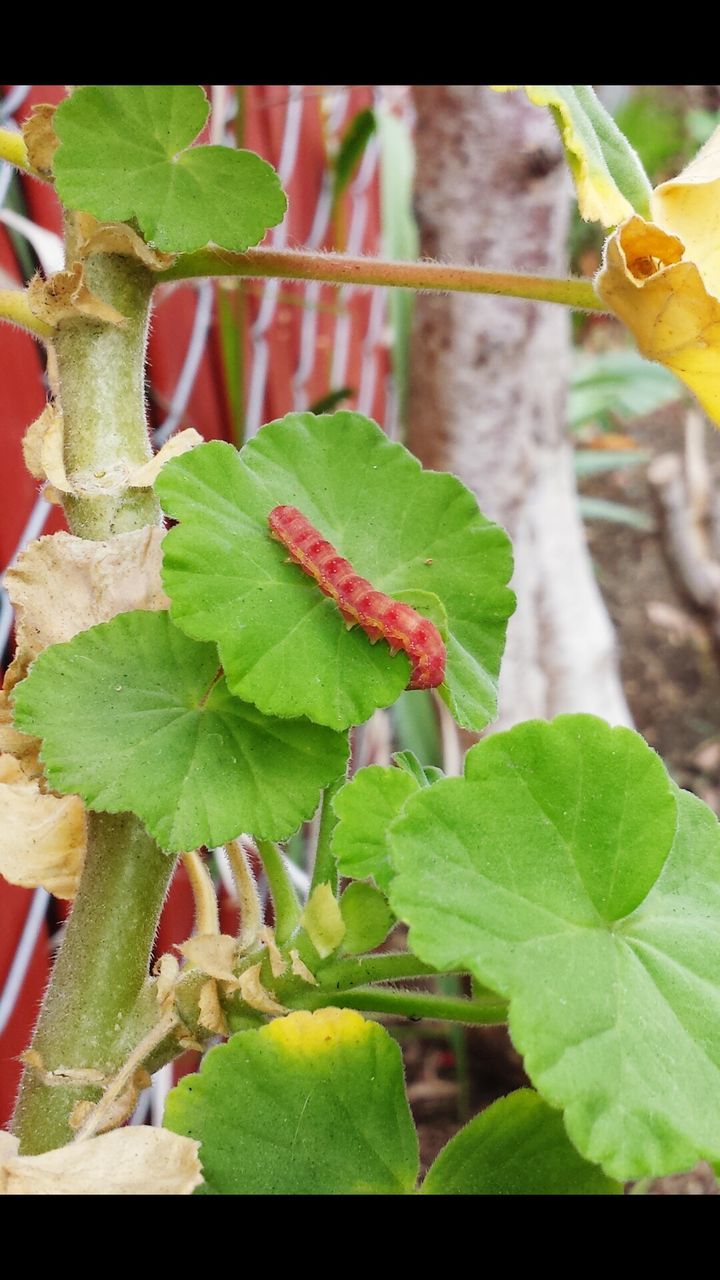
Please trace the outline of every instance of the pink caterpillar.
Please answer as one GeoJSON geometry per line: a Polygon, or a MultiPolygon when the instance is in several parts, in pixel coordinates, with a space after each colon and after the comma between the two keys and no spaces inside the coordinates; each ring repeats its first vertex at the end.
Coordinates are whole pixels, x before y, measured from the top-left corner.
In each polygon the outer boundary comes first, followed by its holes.
{"type": "Polygon", "coordinates": [[[287,548],[293,561],[314,579],[322,592],[335,601],[348,626],[359,625],[373,644],[381,637],[388,642],[393,653],[403,649],[412,665],[408,690],[429,689],[440,685],[445,677],[446,650],[438,628],[408,605],[397,601],[372,587],[369,581],[357,574],[347,559],[343,558],[298,509],[292,506],[283,505],[273,508],[268,517],[271,534],[287,548]]]}

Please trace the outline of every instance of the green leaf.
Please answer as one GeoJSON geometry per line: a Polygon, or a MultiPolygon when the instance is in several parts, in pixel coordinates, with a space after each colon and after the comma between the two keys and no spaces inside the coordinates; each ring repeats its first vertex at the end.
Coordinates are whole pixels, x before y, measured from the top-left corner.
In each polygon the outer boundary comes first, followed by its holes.
{"type": "Polygon", "coordinates": [[[633,350],[619,350],[595,354],[579,353],[575,358],[569,392],[569,421],[572,429],[576,430],[587,423],[597,421],[601,426],[611,428],[615,419],[626,421],[652,412],[679,399],[684,393],[682,386],[671,372],[661,365],[647,361],[633,350]]]}
{"type": "Polygon", "coordinates": [[[654,520],[645,512],[626,504],[583,494],[578,497],[578,505],[584,520],[596,519],[625,525],[646,532],[653,532],[656,527],[654,520]]]}
{"type": "Polygon", "coordinates": [[[621,1184],[607,1178],[597,1167],[584,1160],[569,1142],[560,1113],[552,1109],[531,1090],[522,1089],[500,1099],[467,1124],[443,1149],[429,1170],[421,1189],[424,1194],[519,1195],[584,1195],[621,1194],[621,1184]]]}
{"type": "MultiPolygon", "coordinates": [[[[613,227],[636,212],[649,219],[651,186],[639,158],[589,85],[525,85],[528,98],[536,105],[549,107],[558,126],[566,153],[567,161],[576,185],[580,213],[587,222],[597,220],[607,227],[613,227]]],[[[499,90],[514,89],[522,86],[491,86],[499,90]]]]}
{"type": "Polygon", "coordinates": [[[390,890],[390,904],[411,927],[409,945],[422,959],[439,967],[468,968],[480,981],[511,1000],[509,1029],[532,1081],[551,1106],[564,1108],[568,1135],[584,1156],[618,1179],[667,1174],[720,1154],[720,828],[706,806],[672,786],[658,758],[637,736],[587,716],[563,716],[552,723],[532,722],[484,741],[468,753],[465,780],[445,780],[412,796],[389,832],[396,875],[390,890]]]}
{"type": "Polygon", "coordinates": [[[332,203],[334,210],[356,172],[368,143],[376,129],[376,119],[372,109],[368,108],[357,113],[345,131],[332,165],[333,173],[332,203]]]}
{"type": "Polygon", "coordinates": [[[398,598],[422,599],[448,630],[446,682],[439,691],[460,725],[480,730],[495,713],[497,676],[513,595],[506,585],[512,568],[508,536],[482,516],[472,494],[452,475],[424,471],[404,446],[390,442],[377,425],[358,414],[342,412],[329,416],[293,414],[264,428],[239,452],[220,442],[208,443],[165,465],[156,484],[164,509],[181,523],[164,538],[164,583],[172,602],[172,617],[190,636],[217,642],[230,689],[271,715],[303,716],[338,729],[365,721],[377,707],[390,705],[408,684],[410,665],[404,652],[393,657],[385,641],[372,645],[359,627],[349,632],[337,607],[270,536],[268,514],[278,504],[295,505],[376,589],[398,598]]]}
{"type": "Polygon", "coordinates": [[[381,888],[388,889],[393,876],[388,839],[388,827],[401,811],[406,801],[420,789],[420,783],[407,770],[373,765],[359,770],[351,780],[342,787],[332,802],[334,811],[339,820],[332,834],[332,846],[340,874],[357,879],[372,876],[381,888]]]}
{"type": "Polygon", "coordinates": [[[599,476],[618,470],[627,470],[644,464],[650,461],[652,454],[648,451],[636,449],[620,450],[608,450],[601,448],[576,449],[574,456],[575,474],[580,479],[599,476]]]}
{"type": "Polygon", "coordinates": [[[397,767],[402,769],[415,779],[420,787],[428,786],[444,777],[443,771],[435,766],[423,766],[411,749],[393,753],[391,758],[397,767]]]}
{"type": "Polygon", "coordinates": [[[298,1011],[261,1029],[243,1032],[206,1055],[199,1074],[185,1077],[167,1097],[164,1127],[202,1142],[200,1154],[207,1192],[219,1194],[403,1194],[413,1190],[419,1168],[417,1139],[404,1090],[400,1048],[380,1025],[366,1021],[355,1011],[328,1008],[311,1013],[298,1011]]]}
{"type": "Polygon", "coordinates": [[[53,168],[58,195],[65,205],[91,213],[102,221],[128,221],[136,219],[146,239],[161,250],[173,253],[190,252],[211,243],[239,253],[262,240],[268,228],[281,222],[288,205],[276,174],[270,165],[252,152],[219,146],[190,146],[206,122],[209,106],[202,87],[190,85],[111,86],[83,86],[58,106],[53,123],[61,144],[54,158],[53,168]]]}
{"type": "Polygon", "coordinates": [[[372,885],[354,880],[344,891],[340,900],[340,908],[346,928],[342,948],[345,953],[354,954],[372,951],[384,941],[396,920],[383,894],[372,885]]]}
{"type": "Polygon", "coordinates": [[[136,812],[163,849],[175,851],[220,844],[246,831],[267,839],[281,839],[296,829],[317,807],[320,790],[341,773],[348,750],[345,737],[306,721],[273,719],[231,696],[220,674],[216,647],[190,640],[172,624],[167,613],[135,611],[85,631],[70,642],[47,649],[34,661],[30,674],[14,691],[16,724],[44,739],[43,757],[50,786],[61,793],[80,793],[91,809],[107,812],[136,812]]]}

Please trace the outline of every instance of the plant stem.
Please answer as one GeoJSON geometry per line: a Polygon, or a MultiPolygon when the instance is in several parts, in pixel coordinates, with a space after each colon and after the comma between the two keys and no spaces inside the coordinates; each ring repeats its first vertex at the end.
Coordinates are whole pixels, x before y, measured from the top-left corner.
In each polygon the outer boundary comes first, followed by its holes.
{"type": "Polygon", "coordinates": [[[0,129],[0,160],[6,161],[18,168],[34,176],[39,177],[35,172],[30,164],[24,138],[21,132],[4,129],[0,129]]]}
{"type": "Polygon", "coordinates": [[[261,248],[248,250],[245,254],[232,254],[218,249],[204,249],[192,254],[181,255],[171,267],[155,276],[156,282],[211,276],[277,277],[289,280],[313,280],[342,285],[375,285],[435,291],[495,294],[552,302],[582,310],[606,311],[606,306],[598,296],[589,280],[551,278],[520,274],[489,271],[474,267],[428,262],[409,263],[299,250],[274,250],[261,248]]]}
{"type": "Polygon", "coordinates": [[[321,986],[326,992],[333,987],[336,992],[371,983],[437,974],[436,969],[420,960],[410,952],[381,952],[366,955],[347,957],[331,961],[317,968],[316,975],[321,986]]]}
{"type": "MultiPolygon", "coordinates": [[[[164,855],[134,814],[109,815],[89,813],[88,848],[79,890],[32,1044],[45,1072],[65,1067],[95,1069],[114,1076],[156,1016],[152,1001],[147,1001],[148,963],[159,915],[176,859],[164,855]]],[[[159,506],[151,490],[123,489],[122,475],[151,456],[144,406],[144,360],[152,278],[147,270],[126,256],[97,254],[88,259],[84,278],[93,292],[122,312],[127,322],[122,329],[81,318],[63,324],[56,334],[58,388],[64,419],[64,462],[69,479],[95,480],[97,492],[68,498],[65,509],[72,534],[99,540],[161,522],[159,506]],[[102,482],[114,474],[113,486],[102,482]]],[[[98,1099],[98,1087],[48,1083],[30,1067],[26,1070],[14,1123],[22,1153],[38,1153],[63,1144],[74,1135],[68,1119],[76,1101],[98,1099]]],[[[68,251],[72,261],[73,216],[68,217],[68,251]]]]}
{"type": "Polygon", "coordinates": [[[85,263],[85,278],[88,288],[127,317],[123,327],[82,318],[61,325],[54,342],[57,358],[60,397],[64,421],[64,460],[67,477],[79,493],[64,496],[65,511],[72,531],[79,536],[96,540],[160,522],[160,508],[152,489],[127,489],[127,473],[152,457],[145,412],[144,368],[150,300],[154,276],[136,260],[120,255],[94,254],[85,263]]]}
{"type": "MultiPolygon", "coordinates": [[[[134,1041],[131,1014],[145,983],[158,916],[175,862],[161,851],[133,815],[88,814],[88,850],[81,883],[34,1038],[33,1049],[40,1054],[45,1071],[67,1068],[97,1068],[110,1075],[118,1071],[134,1041]]],[[[86,1086],[46,1085],[30,1068],[25,1074],[14,1123],[22,1154],[35,1154],[66,1143],[74,1136],[67,1119],[76,1101],[98,1098],[98,1089],[86,1086]]]]}
{"type": "Polygon", "coordinates": [[[25,289],[0,289],[0,320],[4,320],[31,333],[35,336],[45,340],[54,333],[52,328],[33,314],[28,304],[25,289]]]}
{"type": "Polygon", "coordinates": [[[286,943],[301,920],[302,909],[286,867],[284,857],[276,844],[266,840],[257,840],[257,846],[268,880],[273,901],[275,920],[274,926],[276,939],[279,945],[286,943]]]}
{"type": "Polygon", "coordinates": [[[320,820],[311,886],[311,892],[318,884],[329,883],[333,893],[337,896],[338,880],[336,860],[331,848],[332,834],[338,821],[332,806],[332,801],[346,781],[346,775],[344,774],[325,790],[323,795],[320,820]]]}
{"type": "Polygon", "coordinates": [[[358,987],[351,991],[328,995],[325,991],[304,998],[302,1008],[312,1009],[333,1005],[369,1012],[406,1017],[476,1024],[493,1025],[507,1022],[508,1003],[500,1000],[494,1004],[479,1004],[467,999],[436,995],[422,991],[399,990],[379,987],[358,987]]]}

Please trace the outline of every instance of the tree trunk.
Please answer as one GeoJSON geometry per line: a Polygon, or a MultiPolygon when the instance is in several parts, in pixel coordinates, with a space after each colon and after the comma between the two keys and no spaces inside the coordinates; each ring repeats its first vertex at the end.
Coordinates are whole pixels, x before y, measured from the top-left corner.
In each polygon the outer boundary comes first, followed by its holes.
{"type": "MultiPolygon", "coordinates": [[[[562,307],[507,298],[425,295],[416,299],[409,400],[408,444],[426,467],[454,471],[474,492],[484,513],[505,526],[514,544],[518,608],[510,624],[500,683],[500,717],[494,728],[506,728],[523,719],[581,711],[596,713],[615,723],[632,723],[617,671],[614,634],[594,576],[577,502],[571,447],[565,435],[565,405],[569,358],[569,315],[562,307]]],[[[553,275],[565,274],[570,190],[559,138],[549,113],[529,104],[523,93],[497,94],[482,86],[418,86],[414,89],[417,112],[416,208],[423,256],[485,267],[553,275]]]]}

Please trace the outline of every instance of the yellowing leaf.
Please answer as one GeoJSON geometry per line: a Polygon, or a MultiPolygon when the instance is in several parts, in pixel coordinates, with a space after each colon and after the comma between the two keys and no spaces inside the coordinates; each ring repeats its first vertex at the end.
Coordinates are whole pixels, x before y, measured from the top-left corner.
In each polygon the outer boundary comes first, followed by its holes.
{"type": "Polygon", "coordinates": [[[594,285],[599,295],[632,332],[643,355],[668,367],[688,386],[714,421],[720,424],[720,301],[708,292],[697,264],[683,260],[683,241],[639,217],[632,217],[606,243],[603,265],[594,285]]]}
{"type": "Polygon", "coordinates": [[[338,948],[345,935],[346,927],[339,905],[329,884],[325,883],[316,886],[313,890],[303,912],[302,923],[313,945],[321,958],[325,958],[338,948]]]}
{"type": "Polygon", "coordinates": [[[37,1156],[17,1156],[17,1140],[8,1134],[0,1134],[0,1195],[189,1195],[202,1181],[198,1141],[174,1134],[167,1130],[145,1126],[132,1126],[68,1145],[37,1156]]]}
{"type": "Polygon", "coordinates": [[[696,265],[706,289],[716,298],[720,298],[720,128],[718,128],[689,164],[677,177],[662,184],[652,193],[651,206],[653,220],[660,228],[679,237],[684,245],[686,259],[696,265]]]}
{"type": "Polygon", "coordinates": [[[78,796],[59,797],[41,794],[38,783],[25,776],[17,760],[4,754],[0,759],[0,874],[12,884],[30,888],[41,886],[59,898],[72,898],[76,893],[86,849],[85,809],[78,796]]]}
{"type": "Polygon", "coordinates": [[[91,542],[62,532],[41,538],[30,545],[6,576],[5,584],[17,614],[17,651],[4,683],[7,691],[24,677],[31,662],[46,647],[70,640],[79,633],[118,614],[138,609],[164,610],[169,602],[163,591],[160,578],[162,529],[149,527],[123,534],[106,541],[91,542]]]}
{"type": "Polygon", "coordinates": [[[589,86],[585,85],[492,85],[493,89],[501,92],[523,87],[530,101],[536,105],[549,107],[557,123],[575,183],[581,216],[588,221],[599,221],[606,227],[613,227],[637,211],[644,214],[649,212],[651,191],[649,182],[638,156],[589,86]]]}

